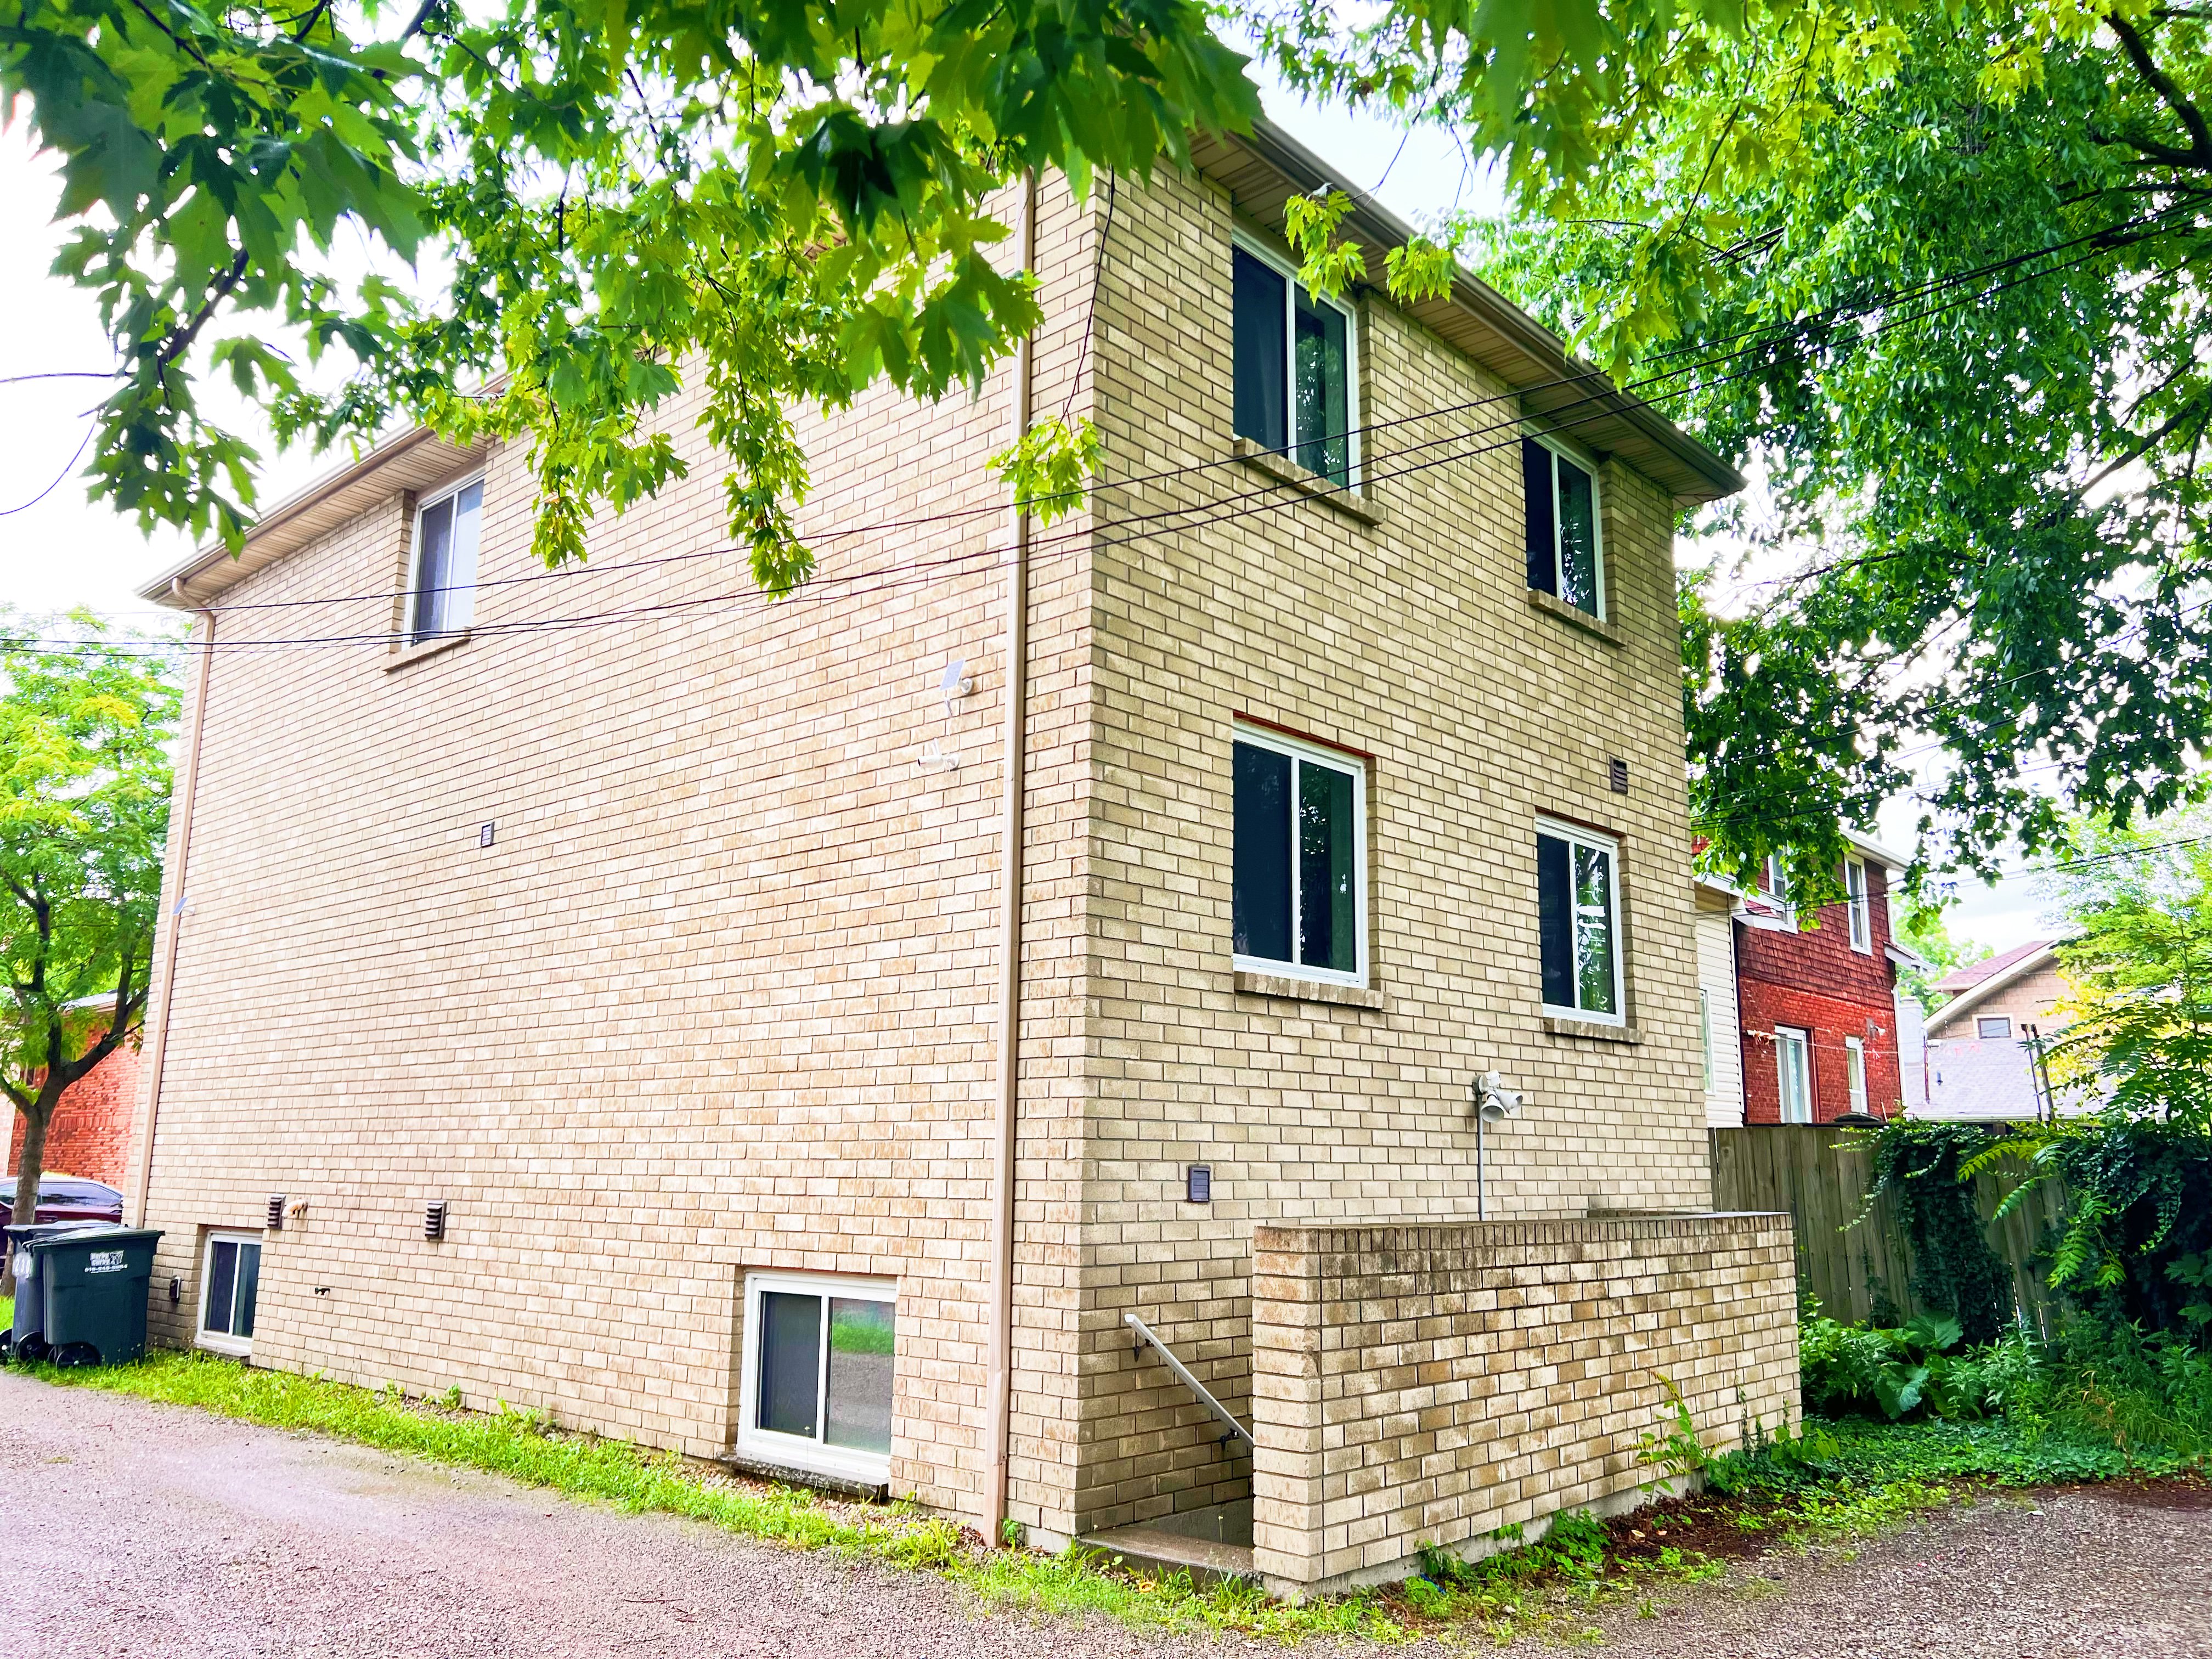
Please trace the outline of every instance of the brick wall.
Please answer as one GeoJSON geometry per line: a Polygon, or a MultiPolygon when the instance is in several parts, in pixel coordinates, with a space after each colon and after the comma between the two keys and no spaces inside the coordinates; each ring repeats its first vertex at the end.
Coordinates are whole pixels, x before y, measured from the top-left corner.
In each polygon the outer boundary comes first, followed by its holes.
{"type": "MultiPolygon", "coordinates": [[[[971,1515],[981,1487],[995,927],[1004,520],[985,458],[1005,441],[1005,372],[981,391],[921,409],[878,389],[844,416],[805,422],[822,576],[790,601],[761,603],[723,527],[718,465],[681,403],[668,421],[693,477],[593,531],[589,566],[548,577],[528,560],[529,482],[517,452],[491,458],[476,633],[429,657],[259,641],[389,629],[392,600],[225,613],[213,672],[149,1222],[168,1230],[156,1276],[195,1276],[208,1227],[253,1227],[272,1191],[308,1208],[266,1244],[255,1362],[548,1408],[562,1421],[704,1454],[727,1447],[736,1416],[740,1276],[751,1267],[873,1274],[899,1284],[892,1485],[936,1508],[971,1515]],[[976,684],[946,716],[936,688],[956,657],[976,684]],[[451,1204],[447,1241],[420,1238],[422,1203],[451,1204]],[[959,759],[955,772],[916,766],[930,744],[959,759]]],[[[1138,1309],[1236,1410],[1251,1399],[1251,1231],[1266,1220],[1456,1218],[1475,1205],[1468,1080],[1494,1066],[1527,1091],[1528,1115],[1491,1138],[1493,1212],[1516,1216],[1706,1203],[1669,495],[1618,459],[1600,463],[1610,623],[1578,629],[1526,595],[1516,416],[1498,379],[1376,298],[1360,301],[1364,418],[1378,422],[1488,398],[1490,413],[1396,430],[1392,444],[1455,459],[1377,483],[1353,511],[1283,491],[1232,453],[1229,193],[1200,176],[1121,189],[1100,267],[1105,204],[1048,191],[1037,408],[1096,416],[1104,444],[1096,513],[1144,518],[1140,540],[1070,520],[1040,535],[1032,582],[1012,1510],[1044,1540],[1247,1495],[1251,1477],[1156,1361],[1133,1357],[1120,1318],[1138,1309]],[[1231,729],[1241,712],[1368,753],[1371,985],[1350,996],[1249,983],[1230,963],[1231,729]],[[1630,1026],[1598,1034],[1545,1019],[1539,1006],[1534,822],[1541,809],[1620,836],[1630,1026]],[[1212,1204],[1182,1202],[1182,1168],[1215,1165],[1212,1204]]],[[[409,502],[397,495],[227,593],[234,606],[391,592],[404,583],[409,502]]],[[[160,1303],[161,1337],[191,1335],[160,1303]]]]}
{"type": "Polygon", "coordinates": [[[1708,1198],[1668,497],[1618,461],[1600,467],[1610,634],[1578,629],[1528,598],[1517,422],[1498,380],[1371,293],[1358,307],[1370,487],[1352,512],[1278,489],[1231,456],[1231,227],[1266,234],[1212,182],[1168,174],[1152,192],[1121,194],[1101,287],[1098,367],[1105,478],[1152,480],[1098,491],[1102,512],[1159,514],[1242,501],[1244,510],[1130,545],[1102,537],[1096,555],[1093,1024],[1083,1374],[1092,1394],[1076,1510],[1091,1530],[1245,1496],[1250,1471],[1156,1359],[1132,1354],[1121,1316],[1135,1310],[1234,1412],[1250,1401],[1252,1229],[1276,1220],[1468,1218],[1477,1200],[1469,1084],[1493,1066],[1526,1092],[1527,1115],[1489,1137],[1490,1214],[1579,1214],[1588,1208],[1702,1208],[1708,1198]],[[1241,713],[1370,756],[1370,994],[1364,998],[1237,976],[1231,955],[1232,730],[1241,713]],[[1564,814],[1622,837],[1632,1030],[1595,1036],[1549,1022],[1540,1012],[1534,831],[1538,811],[1564,814]],[[1212,1165],[1213,1202],[1182,1202],[1182,1169],[1212,1165]],[[1610,792],[1607,762],[1629,762],[1631,793],[1610,792]]]}
{"type": "MultiPolygon", "coordinates": [[[[44,1154],[44,1168],[50,1173],[63,1173],[119,1186],[125,1180],[140,1080],[140,1050],[127,1042],[66,1091],[50,1124],[44,1154]]],[[[21,1112],[15,1112],[6,1170],[12,1175],[19,1170],[25,1127],[21,1112]]]]}
{"type": "Polygon", "coordinates": [[[1401,1227],[1261,1226],[1255,1234],[1255,1564],[1275,1589],[1311,1591],[1405,1576],[1420,1542],[1480,1554],[1494,1529],[1571,1510],[1633,1500],[1655,1472],[1638,1461],[1639,1434],[1673,1427],[1661,1377],[1678,1387],[1709,1451],[1734,1447],[1753,1422],[1770,1432],[1796,1419],[1798,1390],[1794,1253],[1788,1215],[1735,1215],[1514,1221],[1401,1227]]]}
{"type": "Polygon", "coordinates": [[[1735,925],[1745,1124],[1780,1123],[1779,1075],[1772,1032],[1778,1024],[1808,1031],[1814,1121],[1827,1122],[1850,1109],[1845,1036],[1860,1037],[1866,1052],[1868,1109],[1885,1117],[1903,1109],[1894,993],[1894,968],[1885,955],[1890,939],[1886,871],[1869,863],[1870,951],[1851,948],[1844,906],[1833,904],[1811,913],[1819,924],[1791,933],[1735,925]]]}

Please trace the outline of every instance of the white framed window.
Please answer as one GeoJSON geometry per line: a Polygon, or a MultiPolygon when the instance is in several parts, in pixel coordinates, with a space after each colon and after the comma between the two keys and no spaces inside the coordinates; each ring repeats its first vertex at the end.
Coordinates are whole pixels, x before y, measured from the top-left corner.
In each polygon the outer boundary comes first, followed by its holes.
{"type": "Polygon", "coordinates": [[[1847,857],[1843,866],[1848,934],[1851,949],[1863,954],[1870,954],[1873,949],[1869,890],[1867,867],[1863,860],[1847,857]]]}
{"type": "Polygon", "coordinates": [[[1715,1068],[1709,992],[1702,986],[1698,991],[1698,1006],[1703,1066],[1702,1088],[1710,1095],[1715,1089],[1715,1068]]]}
{"type": "Polygon", "coordinates": [[[1844,1042],[1850,1110],[1865,1114],[1869,1109],[1866,1054],[1863,1038],[1846,1036],[1844,1042]]]}
{"type": "Polygon", "coordinates": [[[410,586],[408,638],[410,644],[460,632],[471,624],[478,566],[483,483],[478,476],[447,489],[418,507],[414,530],[412,570],[410,586]]]}
{"type": "Polygon", "coordinates": [[[1336,301],[1313,294],[1297,281],[1295,270],[1278,256],[1239,234],[1232,239],[1233,422],[1235,433],[1267,450],[1285,453],[1304,468],[1348,489],[1357,481],[1359,464],[1357,335],[1350,309],[1336,301]]]}
{"type": "Polygon", "coordinates": [[[211,1232],[204,1247],[196,1340],[200,1346],[239,1357],[250,1356],[255,1321],[262,1238],[258,1233],[211,1232]]]}
{"type": "Polygon", "coordinates": [[[1524,436],[1522,446],[1528,587],[1550,594],[1600,620],[1605,619],[1604,568],[1598,487],[1592,465],[1550,439],[1524,436]]]}
{"type": "Polygon", "coordinates": [[[1548,820],[1539,820],[1535,835],[1543,1010],[1549,1015],[1625,1025],[1617,842],[1608,836],[1548,820]]]}
{"type": "Polygon", "coordinates": [[[1233,728],[1233,966],[1240,969],[1359,987],[1366,983],[1366,873],[1364,866],[1364,767],[1355,757],[1240,722],[1233,728]]]}
{"type": "Polygon", "coordinates": [[[1977,1037],[1982,1040],[2009,1041],[2012,1036],[2012,1023],[2008,1016],[1984,1016],[1977,1018],[1977,1037]]]}
{"type": "Polygon", "coordinates": [[[746,1275],[738,1449],[750,1456],[873,1482],[887,1480],[892,1438],[896,1347],[896,1285],[893,1282],[826,1275],[761,1272],[746,1275]]]}
{"type": "Polygon", "coordinates": [[[1786,1124],[1810,1124],[1813,1121],[1812,1081],[1809,1063],[1809,1035],[1805,1030],[1777,1025],[1774,1030],[1781,1121],[1786,1124]]]}

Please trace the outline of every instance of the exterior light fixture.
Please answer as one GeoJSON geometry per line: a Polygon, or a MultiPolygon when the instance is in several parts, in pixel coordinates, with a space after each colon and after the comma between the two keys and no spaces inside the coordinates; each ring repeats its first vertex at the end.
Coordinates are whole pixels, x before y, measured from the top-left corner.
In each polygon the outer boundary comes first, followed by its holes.
{"type": "Polygon", "coordinates": [[[1508,1088],[1502,1073],[1493,1069],[1480,1075],[1473,1086],[1477,1146],[1478,1220],[1486,1219],[1485,1127],[1487,1124],[1520,1116],[1522,1107],[1522,1092],[1508,1088]]]}

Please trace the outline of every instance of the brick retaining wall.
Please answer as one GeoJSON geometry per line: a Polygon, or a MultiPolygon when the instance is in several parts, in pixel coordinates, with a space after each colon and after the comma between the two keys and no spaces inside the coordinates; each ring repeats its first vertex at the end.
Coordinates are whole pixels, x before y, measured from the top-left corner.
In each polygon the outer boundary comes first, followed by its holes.
{"type": "Polygon", "coordinates": [[[1733,1447],[1753,1420],[1772,1429],[1796,1418],[1798,1387],[1792,1232],[1787,1214],[1703,1214],[1372,1226],[1261,1225],[1255,1238],[1254,1389],[1255,1566],[1277,1591],[1305,1591],[1403,1577],[1423,1541],[1479,1553],[1495,1528],[1632,1495],[1653,1473],[1638,1462],[1638,1436],[1659,1425],[1665,1375],[1680,1389],[1708,1449],[1733,1447]]]}

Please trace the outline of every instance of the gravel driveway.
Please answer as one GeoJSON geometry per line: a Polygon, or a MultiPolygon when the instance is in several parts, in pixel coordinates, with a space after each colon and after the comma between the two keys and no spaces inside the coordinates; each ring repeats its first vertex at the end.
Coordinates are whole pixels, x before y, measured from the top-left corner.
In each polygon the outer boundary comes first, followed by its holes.
{"type": "MultiPolygon", "coordinates": [[[[1152,1656],[1258,1652],[1257,1644],[1190,1642],[1137,1635],[1110,1623],[975,1615],[936,1579],[755,1544],[695,1522],[613,1510],[310,1436],[258,1429],[192,1411],[0,1376],[0,1513],[45,1510],[51,1522],[11,1526],[0,1589],[0,1655],[82,1659],[340,1659],[345,1656],[577,1659],[653,1652],[680,1659],[763,1655],[782,1659],[968,1659],[968,1656],[1152,1656]]],[[[1929,1650],[1954,1658],[2078,1655],[2120,1659],[2212,1653],[2212,1510],[2130,1501],[2107,1492],[2069,1492],[1963,1509],[1866,1547],[1854,1562],[1827,1555],[1744,1564],[1644,1619],[1626,1606],[1604,1620],[1613,1652],[1661,1659],[1843,1659],[1929,1650]]]]}

